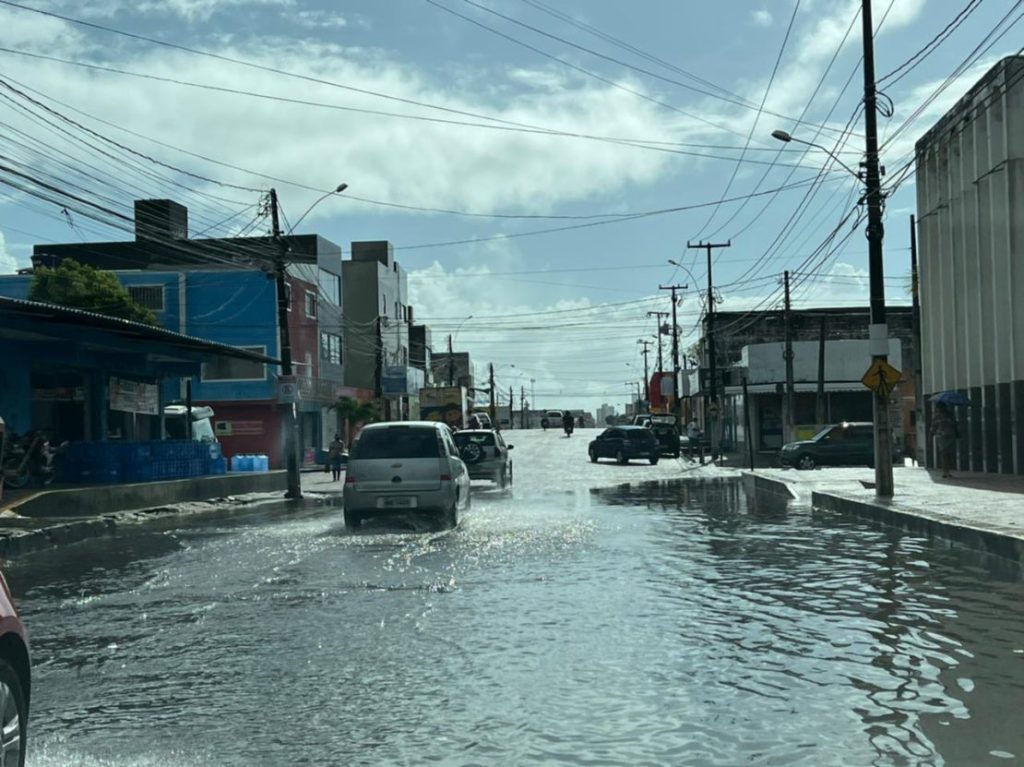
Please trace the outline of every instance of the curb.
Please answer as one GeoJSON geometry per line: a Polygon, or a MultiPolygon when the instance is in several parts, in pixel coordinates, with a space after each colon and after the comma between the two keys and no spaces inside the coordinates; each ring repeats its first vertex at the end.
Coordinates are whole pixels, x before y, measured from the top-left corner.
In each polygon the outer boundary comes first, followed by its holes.
{"type": "Polygon", "coordinates": [[[764,476],[751,471],[743,471],[741,475],[746,489],[755,493],[764,493],[788,500],[800,500],[800,496],[789,483],[778,479],[764,476]]]}
{"type": "Polygon", "coordinates": [[[1006,558],[1016,562],[1024,562],[1024,539],[1010,533],[989,529],[981,529],[961,524],[956,524],[929,516],[919,511],[904,510],[892,505],[864,500],[834,493],[814,491],[812,495],[812,504],[815,509],[854,515],[911,532],[932,539],[937,539],[961,545],[965,547],[1006,558]]]}
{"type": "Polygon", "coordinates": [[[65,520],[33,530],[0,527],[0,560],[97,538],[119,534],[131,528],[152,527],[163,527],[167,529],[182,529],[187,527],[191,521],[219,516],[230,517],[254,511],[269,504],[288,503],[277,497],[255,497],[250,499],[236,498],[236,504],[228,507],[208,502],[208,507],[188,510],[163,507],[115,512],[85,519],[65,520]]]}

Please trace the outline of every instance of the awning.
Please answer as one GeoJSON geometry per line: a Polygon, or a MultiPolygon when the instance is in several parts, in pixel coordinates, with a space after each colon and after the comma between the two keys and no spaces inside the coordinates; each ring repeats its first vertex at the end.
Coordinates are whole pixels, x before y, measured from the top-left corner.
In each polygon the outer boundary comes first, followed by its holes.
{"type": "MultiPolygon", "coordinates": [[[[827,392],[858,392],[871,393],[860,381],[853,382],[849,381],[830,382],[826,381],[823,388],[827,392]]],[[[777,386],[786,386],[783,382],[778,383],[752,384],[748,385],[748,394],[777,394],[777,386]]],[[[801,382],[795,382],[794,391],[798,393],[817,393],[817,383],[801,382]]],[[[742,395],[744,389],[740,386],[725,386],[725,393],[729,395],[742,395]]]]}

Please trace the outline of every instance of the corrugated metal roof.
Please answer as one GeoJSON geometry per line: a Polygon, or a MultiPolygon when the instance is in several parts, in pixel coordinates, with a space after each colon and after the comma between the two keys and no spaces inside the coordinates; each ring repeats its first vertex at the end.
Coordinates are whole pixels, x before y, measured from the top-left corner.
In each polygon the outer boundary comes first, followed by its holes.
{"type": "MultiPolygon", "coordinates": [[[[64,324],[85,325],[141,340],[159,341],[191,351],[212,353],[246,360],[278,365],[280,361],[264,354],[249,351],[232,346],[125,319],[108,316],[80,309],[46,303],[0,296],[0,315],[19,315],[64,324]]],[[[4,325],[0,321],[0,334],[4,325]]]]}

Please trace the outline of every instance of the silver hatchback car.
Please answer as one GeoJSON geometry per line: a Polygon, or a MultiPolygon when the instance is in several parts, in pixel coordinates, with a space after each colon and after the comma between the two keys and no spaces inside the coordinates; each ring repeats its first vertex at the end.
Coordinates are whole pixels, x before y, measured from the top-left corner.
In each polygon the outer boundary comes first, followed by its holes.
{"type": "Polygon", "coordinates": [[[344,489],[344,519],[347,527],[357,527],[368,517],[400,513],[427,512],[437,516],[446,527],[457,527],[460,510],[468,509],[470,504],[470,477],[446,424],[428,421],[376,423],[365,427],[350,452],[344,489]]]}

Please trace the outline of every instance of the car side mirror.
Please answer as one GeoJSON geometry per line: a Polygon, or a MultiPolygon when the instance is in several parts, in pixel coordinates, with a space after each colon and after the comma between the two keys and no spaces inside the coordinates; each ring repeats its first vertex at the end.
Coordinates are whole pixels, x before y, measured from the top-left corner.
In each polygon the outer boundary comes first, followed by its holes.
{"type": "Polygon", "coordinates": [[[514,447],[515,446],[511,444],[507,444],[506,447],[507,450],[512,450],[514,447]]]}

